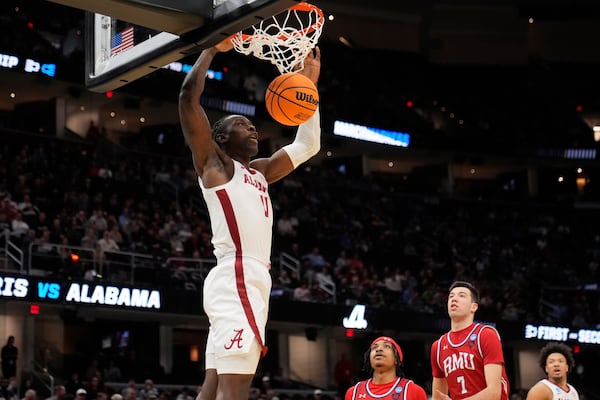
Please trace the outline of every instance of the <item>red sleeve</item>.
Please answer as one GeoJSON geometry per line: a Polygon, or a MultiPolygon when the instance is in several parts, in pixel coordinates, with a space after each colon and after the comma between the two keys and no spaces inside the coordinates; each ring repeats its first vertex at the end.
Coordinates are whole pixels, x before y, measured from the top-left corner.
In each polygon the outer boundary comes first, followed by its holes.
{"type": "Polygon", "coordinates": [[[352,400],[352,397],[355,386],[351,386],[351,387],[347,389],[344,400],[352,400]]]}
{"type": "Polygon", "coordinates": [[[445,378],[444,372],[439,368],[438,361],[437,362],[438,353],[437,355],[438,349],[438,345],[439,339],[432,344],[430,354],[430,361],[432,372],[432,376],[435,378],[445,378]]]}
{"type": "Polygon", "coordinates": [[[426,400],[428,399],[427,395],[425,391],[422,387],[411,381],[408,387],[407,400],[426,400]]]}
{"type": "Polygon", "coordinates": [[[481,349],[483,353],[483,363],[484,365],[496,363],[504,364],[504,360],[501,341],[500,337],[496,329],[493,328],[493,327],[487,326],[481,330],[480,335],[480,343],[481,349]]]}

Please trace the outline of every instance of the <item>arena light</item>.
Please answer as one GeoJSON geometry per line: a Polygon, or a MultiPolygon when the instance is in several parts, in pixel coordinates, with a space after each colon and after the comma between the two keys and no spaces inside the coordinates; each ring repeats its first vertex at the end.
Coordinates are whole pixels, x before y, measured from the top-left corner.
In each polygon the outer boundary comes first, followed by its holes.
{"type": "Polygon", "coordinates": [[[593,128],[594,138],[595,142],[600,142],[600,126],[598,125],[594,125],[593,128]]]}
{"type": "Polygon", "coordinates": [[[565,342],[571,340],[584,344],[600,344],[600,331],[596,330],[584,329],[572,330],[567,327],[526,324],[524,334],[524,339],[532,339],[548,341],[556,341],[565,342]]]}
{"type": "Polygon", "coordinates": [[[334,122],[334,127],[333,131],[334,135],[342,136],[355,139],[394,146],[403,147],[408,147],[410,142],[410,134],[404,132],[394,131],[379,128],[364,126],[352,123],[338,120],[334,122]]]}
{"type": "Polygon", "coordinates": [[[343,36],[340,36],[338,39],[340,42],[341,43],[347,47],[352,48],[354,48],[355,47],[351,41],[347,38],[343,36]]]}
{"type": "Polygon", "coordinates": [[[256,106],[252,104],[229,100],[224,99],[215,97],[207,96],[203,95],[200,99],[200,103],[204,106],[208,108],[216,109],[222,111],[249,116],[255,116],[256,112],[256,106]]]}
{"type": "Polygon", "coordinates": [[[596,149],[590,148],[572,148],[570,149],[565,149],[563,154],[563,158],[568,159],[589,159],[587,160],[595,159],[597,153],[596,149]]]}

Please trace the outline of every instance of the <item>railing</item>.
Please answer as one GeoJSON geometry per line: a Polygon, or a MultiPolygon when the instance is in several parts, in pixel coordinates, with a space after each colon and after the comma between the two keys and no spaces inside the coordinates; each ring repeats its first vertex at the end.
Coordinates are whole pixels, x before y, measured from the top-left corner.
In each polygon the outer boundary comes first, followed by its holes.
{"type": "Polygon", "coordinates": [[[0,256],[4,261],[4,267],[5,271],[8,267],[7,248],[7,241],[9,240],[9,236],[10,232],[8,229],[3,229],[5,230],[0,231],[0,239],[1,243],[0,250],[0,256]]]}
{"type": "MultiPolygon", "coordinates": [[[[94,280],[99,279],[117,282],[128,282],[132,285],[142,283],[155,284],[161,282],[167,275],[171,282],[187,290],[201,290],[205,278],[210,270],[216,263],[216,259],[204,259],[181,257],[158,258],[148,254],[122,251],[108,251],[100,253],[92,248],[50,243],[29,243],[27,250],[27,264],[23,263],[23,252],[15,243],[7,241],[15,253],[20,254],[21,265],[27,268],[27,273],[44,276],[54,274],[70,275],[75,272],[83,274],[84,279],[94,280]]],[[[280,253],[279,258],[279,267],[301,276],[301,264],[299,260],[286,253],[280,253]]],[[[330,279],[324,276],[316,275],[320,287],[331,299],[332,304],[336,302],[336,284],[330,279]]]]}
{"type": "MultiPolygon", "coordinates": [[[[302,277],[301,272],[301,262],[296,258],[287,253],[283,252],[279,254],[279,263],[280,269],[286,269],[291,271],[297,275],[300,279],[302,277]]],[[[331,302],[335,304],[336,302],[336,286],[334,282],[330,278],[316,274],[316,278],[319,284],[320,289],[331,297],[331,302]]]]}
{"type": "Polygon", "coordinates": [[[50,243],[37,243],[33,242],[28,245],[27,252],[27,269],[30,273],[38,275],[45,275],[49,273],[57,273],[69,266],[78,263],[84,268],[97,269],[96,265],[97,261],[94,249],[85,247],[61,245],[50,243]]]}
{"type": "Polygon", "coordinates": [[[158,281],[156,274],[161,265],[161,260],[147,254],[119,251],[109,251],[104,252],[105,258],[104,262],[99,267],[99,274],[106,277],[110,280],[123,281],[128,281],[132,284],[141,281],[153,283],[158,281]]]}
{"type": "Polygon", "coordinates": [[[142,282],[149,283],[155,283],[160,282],[160,272],[165,271],[176,279],[180,278],[183,284],[187,281],[186,289],[201,289],[201,284],[209,271],[217,262],[213,259],[204,259],[173,257],[165,259],[154,257],[148,254],[122,251],[108,251],[101,253],[93,248],[49,243],[31,243],[28,247],[27,264],[29,268],[29,272],[38,275],[57,274],[61,273],[68,274],[74,271],[83,272],[88,271],[87,279],[105,279],[110,281],[127,282],[133,284],[142,282]]]}
{"type": "Polygon", "coordinates": [[[299,277],[301,277],[301,273],[300,269],[301,265],[300,261],[296,258],[282,251],[279,256],[279,265],[281,269],[285,268],[296,274],[299,277]]]}
{"type": "Polygon", "coordinates": [[[35,383],[39,382],[41,384],[34,386],[42,387],[46,393],[37,393],[38,398],[42,398],[51,396],[54,391],[55,380],[54,376],[49,373],[47,369],[35,361],[32,361],[32,367],[30,372],[32,380],[35,383]]]}
{"type": "Polygon", "coordinates": [[[331,296],[332,302],[332,303],[336,304],[336,286],[334,282],[329,277],[323,276],[319,274],[315,274],[316,278],[319,284],[319,287],[326,293],[331,296]]]}
{"type": "Polygon", "coordinates": [[[3,234],[4,235],[5,243],[4,254],[5,252],[5,270],[8,269],[9,260],[13,261],[19,269],[21,273],[24,273],[24,254],[17,244],[12,241],[10,233],[8,230],[5,230],[3,234]]]}

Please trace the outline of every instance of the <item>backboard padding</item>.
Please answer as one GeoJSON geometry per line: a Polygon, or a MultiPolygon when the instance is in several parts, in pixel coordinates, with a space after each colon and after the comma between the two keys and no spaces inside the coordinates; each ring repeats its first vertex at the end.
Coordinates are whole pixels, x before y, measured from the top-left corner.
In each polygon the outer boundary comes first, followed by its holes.
{"type": "Polygon", "coordinates": [[[121,21],[126,21],[136,25],[180,35],[185,32],[188,32],[204,24],[208,21],[213,18],[213,13],[212,0],[203,0],[191,3],[198,4],[194,8],[198,13],[192,13],[186,10],[178,11],[174,9],[153,6],[132,0],[109,0],[97,1],[67,0],[50,0],[53,2],[99,14],[110,16],[121,21]]]}
{"type": "Polygon", "coordinates": [[[88,89],[98,92],[113,90],[178,60],[214,45],[226,38],[259,22],[283,11],[300,1],[298,0],[114,0],[93,1],[85,0],[50,0],[57,3],[86,10],[86,36],[85,40],[86,64],[85,81],[88,89]],[[106,56],[107,50],[99,57],[100,41],[106,42],[106,32],[100,31],[96,25],[98,14],[112,17],[111,23],[105,24],[113,34],[118,32],[116,25],[126,23],[135,27],[156,31],[123,52],[106,56]]]}

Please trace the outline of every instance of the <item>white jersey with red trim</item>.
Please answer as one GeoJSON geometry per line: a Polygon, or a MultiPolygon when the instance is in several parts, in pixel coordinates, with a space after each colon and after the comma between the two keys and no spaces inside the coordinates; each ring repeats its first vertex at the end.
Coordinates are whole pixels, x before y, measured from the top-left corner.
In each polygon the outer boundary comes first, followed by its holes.
{"type": "Polygon", "coordinates": [[[218,261],[227,256],[235,256],[252,257],[267,265],[270,263],[273,220],[272,206],[268,192],[268,184],[261,172],[251,168],[247,168],[238,161],[234,160],[234,174],[230,181],[222,185],[205,189],[200,178],[198,179],[210,216],[212,231],[212,243],[214,247],[214,253],[218,261]]]}
{"type": "Polygon", "coordinates": [[[553,396],[553,400],[579,400],[579,396],[577,391],[571,384],[567,384],[569,390],[567,392],[547,379],[542,379],[541,382],[542,383],[549,387],[552,392],[553,396]]]}

